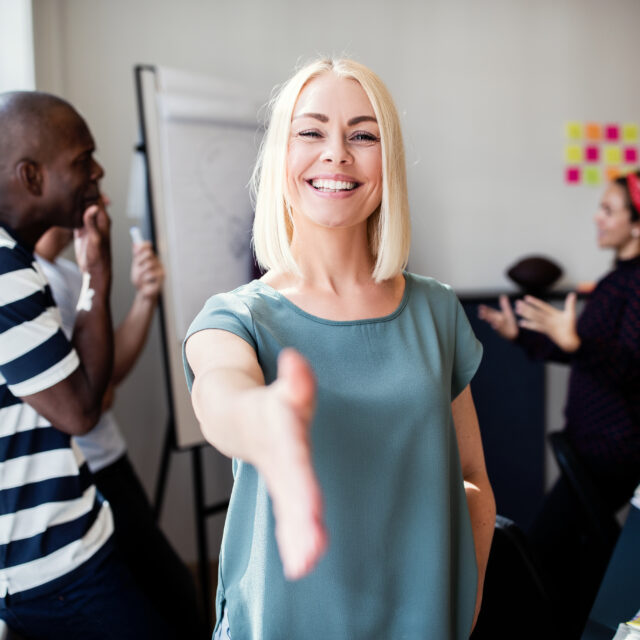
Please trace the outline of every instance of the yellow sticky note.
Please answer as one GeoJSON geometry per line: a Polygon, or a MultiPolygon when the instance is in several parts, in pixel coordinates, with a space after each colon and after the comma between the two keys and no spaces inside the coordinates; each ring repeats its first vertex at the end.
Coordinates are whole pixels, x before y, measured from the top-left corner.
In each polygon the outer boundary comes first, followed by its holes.
{"type": "Polygon", "coordinates": [[[637,123],[625,123],[622,127],[622,135],[623,141],[628,142],[635,142],[639,140],[640,134],[640,128],[637,123]]]}
{"type": "Polygon", "coordinates": [[[601,182],[601,172],[599,168],[590,166],[584,168],[584,182],[589,185],[594,186],[598,186],[601,182]]]}
{"type": "Polygon", "coordinates": [[[606,146],[604,149],[604,159],[606,164],[611,165],[619,164],[622,159],[622,155],[620,147],[616,146],[606,146]]]}
{"type": "Polygon", "coordinates": [[[567,145],[565,148],[565,160],[567,164],[572,164],[581,163],[583,155],[581,146],[577,145],[567,145]]]}
{"type": "Polygon", "coordinates": [[[576,121],[572,121],[565,124],[565,135],[567,139],[572,140],[578,140],[582,139],[582,124],[576,121]]]}

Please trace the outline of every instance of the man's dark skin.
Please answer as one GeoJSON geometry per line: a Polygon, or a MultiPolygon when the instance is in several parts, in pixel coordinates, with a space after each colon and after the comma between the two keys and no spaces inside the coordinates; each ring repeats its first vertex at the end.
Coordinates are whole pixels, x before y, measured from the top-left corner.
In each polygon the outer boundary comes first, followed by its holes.
{"type": "Polygon", "coordinates": [[[26,248],[32,252],[37,239],[49,228],[56,225],[76,229],[76,254],[81,270],[90,274],[90,286],[94,292],[91,309],[77,314],[72,341],[81,363],[72,374],[48,389],[22,398],[56,428],[71,435],[80,435],[89,431],[100,418],[102,399],[111,376],[113,357],[113,335],[109,302],[111,280],[110,221],[100,197],[98,181],[104,176],[103,168],[94,160],[95,143],[84,120],[68,103],[51,95],[35,92],[0,93],[0,222],[26,248]]]}

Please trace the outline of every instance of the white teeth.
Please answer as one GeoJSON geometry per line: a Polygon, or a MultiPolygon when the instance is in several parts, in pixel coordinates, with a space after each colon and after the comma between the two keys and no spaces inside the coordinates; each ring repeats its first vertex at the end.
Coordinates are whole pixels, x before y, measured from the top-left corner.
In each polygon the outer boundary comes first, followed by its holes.
{"type": "Polygon", "coordinates": [[[357,185],[357,183],[353,182],[332,180],[328,179],[315,179],[310,182],[314,188],[325,191],[337,191],[350,190],[354,189],[357,185]]]}

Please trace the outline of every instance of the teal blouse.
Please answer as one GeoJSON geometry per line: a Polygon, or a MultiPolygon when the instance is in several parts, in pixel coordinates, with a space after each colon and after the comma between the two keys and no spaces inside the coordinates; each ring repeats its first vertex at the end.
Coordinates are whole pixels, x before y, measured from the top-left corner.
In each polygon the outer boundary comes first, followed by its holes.
{"type": "MultiPolygon", "coordinates": [[[[315,371],[318,385],[317,406],[311,433],[314,465],[323,493],[330,548],[310,575],[292,583],[284,579],[274,534],[274,518],[265,485],[253,466],[241,460],[233,460],[234,485],[223,536],[216,601],[217,621],[226,607],[232,640],[446,640],[468,638],[475,605],[477,574],[474,547],[450,403],[467,386],[478,366],[483,352],[452,289],[432,279],[407,273],[403,300],[394,312],[384,317],[351,321],[332,321],[308,314],[268,285],[256,280],[235,290],[209,299],[190,327],[187,336],[208,328],[228,330],[248,342],[255,350],[267,384],[275,380],[277,355],[285,347],[294,347],[306,357],[315,371]]],[[[190,390],[194,375],[184,358],[185,370],[190,390]]]]}

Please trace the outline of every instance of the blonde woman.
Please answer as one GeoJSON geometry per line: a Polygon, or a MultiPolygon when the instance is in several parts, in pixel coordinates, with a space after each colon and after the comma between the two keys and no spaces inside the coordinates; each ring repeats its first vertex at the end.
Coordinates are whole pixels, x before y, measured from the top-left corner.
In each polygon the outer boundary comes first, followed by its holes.
{"type": "Polygon", "coordinates": [[[254,175],[256,193],[255,252],[266,273],[262,278],[229,293],[213,296],[192,324],[185,342],[185,366],[196,413],[207,441],[232,459],[235,479],[221,553],[215,636],[226,638],[368,640],[402,638],[467,638],[478,612],[495,515],[469,383],[479,363],[482,351],[452,290],[434,280],[405,272],[410,235],[403,143],[397,113],[387,89],[372,71],[351,60],[319,60],[298,71],[281,89],[272,106],[271,118],[254,175]]]}

